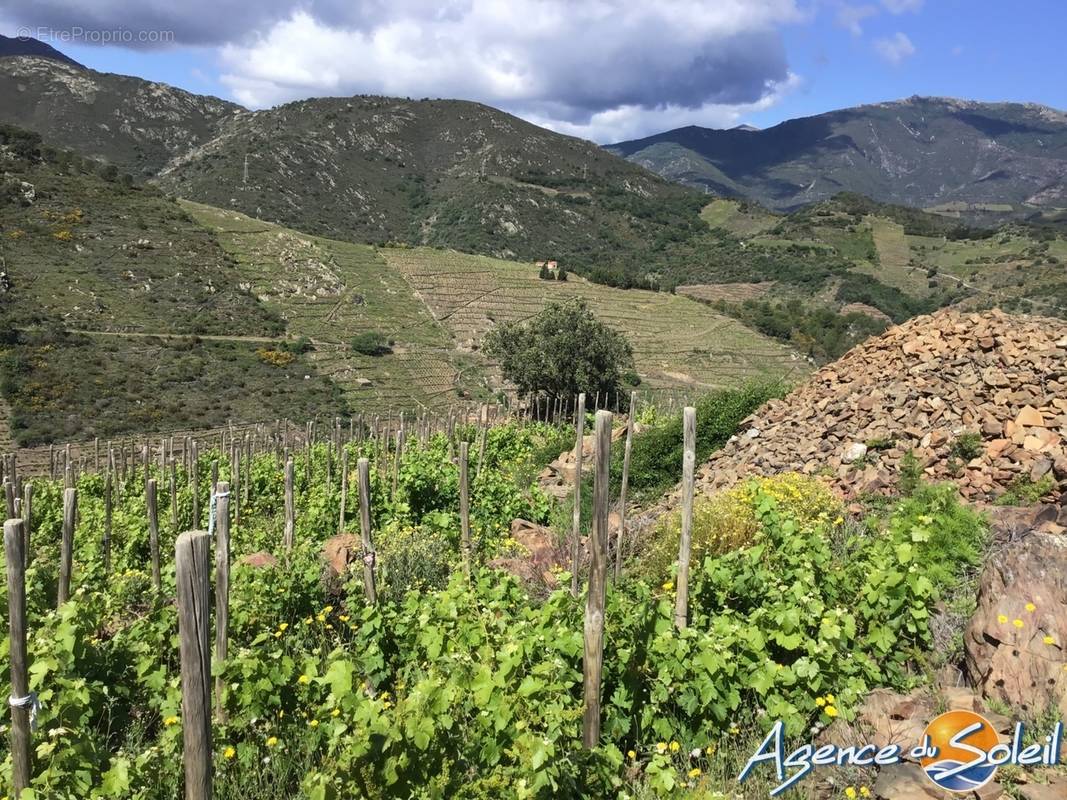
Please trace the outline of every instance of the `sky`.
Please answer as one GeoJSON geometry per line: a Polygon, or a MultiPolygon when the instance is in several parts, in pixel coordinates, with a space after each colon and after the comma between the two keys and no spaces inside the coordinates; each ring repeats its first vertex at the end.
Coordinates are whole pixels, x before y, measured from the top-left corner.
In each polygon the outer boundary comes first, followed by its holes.
{"type": "Polygon", "coordinates": [[[604,143],[636,138],[685,125],[769,127],[783,120],[856,105],[922,95],[1035,102],[1067,110],[1062,33],[1067,27],[1067,3],[1055,0],[656,0],[261,0],[0,0],[0,34],[36,36],[92,69],[140,76],[259,108],[313,96],[367,94],[480,100],[550,129],[604,143]]]}

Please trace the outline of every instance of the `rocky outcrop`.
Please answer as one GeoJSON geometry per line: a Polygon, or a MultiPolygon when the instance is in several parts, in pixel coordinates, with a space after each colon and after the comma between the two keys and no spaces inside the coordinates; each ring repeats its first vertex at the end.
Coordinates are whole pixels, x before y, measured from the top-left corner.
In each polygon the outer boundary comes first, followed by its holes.
{"type": "Polygon", "coordinates": [[[1033,531],[993,555],[987,563],[980,580],[977,609],[965,633],[966,666],[970,678],[983,694],[1037,716],[1050,707],[1057,707],[1061,716],[1067,719],[1067,536],[1033,531]]]}
{"type": "Polygon", "coordinates": [[[826,475],[844,495],[887,492],[896,484],[904,456],[911,451],[927,480],[955,480],[965,498],[990,501],[1013,487],[1036,482],[1049,488],[1048,499],[1059,498],[1067,484],[1067,323],[1059,320],[1009,315],[999,311],[964,313],[948,310],[914,319],[856,347],[839,360],[823,368],[783,400],[770,402],[743,423],[743,430],[698,471],[698,489],[708,494],[751,474],[768,475],[790,470],[826,475]]]}

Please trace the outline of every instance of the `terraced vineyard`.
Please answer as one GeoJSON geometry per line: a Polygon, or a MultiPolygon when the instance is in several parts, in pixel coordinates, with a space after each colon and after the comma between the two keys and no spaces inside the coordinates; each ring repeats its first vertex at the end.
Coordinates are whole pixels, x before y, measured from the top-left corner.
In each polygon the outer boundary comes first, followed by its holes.
{"type": "Polygon", "coordinates": [[[373,247],[310,236],[233,212],[193,203],[183,203],[187,211],[216,234],[223,247],[236,259],[242,285],[285,321],[289,337],[306,337],[314,345],[308,356],[321,372],[341,385],[352,405],[366,411],[424,407],[443,401],[462,379],[449,330],[437,322],[401,276],[390,268],[373,247]],[[352,351],[349,343],[356,334],[376,331],[395,342],[391,353],[373,357],[352,351]]]}
{"type": "Polygon", "coordinates": [[[537,313],[549,299],[580,295],[586,297],[598,318],[624,333],[633,345],[637,370],[651,387],[713,387],[734,386],[753,376],[776,376],[805,369],[803,360],[787,348],[687,298],[664,293],[617,289],[587,282],[572,275],[566,282],[540,280],[533,265],[428,248],[385,248],[380,251],[386,262],[406,278],[438,320],[452,331],[464,349],[475,348],[482,335],[495,323],[527,318],[537,313]]]}

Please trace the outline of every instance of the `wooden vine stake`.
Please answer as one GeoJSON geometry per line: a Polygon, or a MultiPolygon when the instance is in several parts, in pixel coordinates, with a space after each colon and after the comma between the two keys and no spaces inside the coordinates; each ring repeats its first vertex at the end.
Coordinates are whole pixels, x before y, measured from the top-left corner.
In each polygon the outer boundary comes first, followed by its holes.
{"type": "Polygon", "coordinates": [[[22,518],[24,525],[23,533],[24,537],[24,563],[28,568],[31,558],[31,539],[32,517],[33,483],[27,482],[24,487],[23,491],[24,495],[22,511],[22,518]]]}
{"type": "Polygon", "coordinates": [[[342,448],[340,463],[340,504],[338,534],[343,534],[345,531],[345,525],[347,498],[348,470],[348,453],[347,449],[342,448]]]}
{"type": "Polygon", "coordinates": [[[376,604],[375,565],[375,553],[371,536],[370,489],[369,461],[365,458],[359,458],[357,464],[361,532],[363,551],[363,564],[365,593],[367,601],[372,605],[376,604]]]}
{"type": "Polygon", "coordinates": [[[190,479],[192,486],[192,501],[193,523],[194,527],[199,526],[200,522],[199,503],[199,456],[197,443],[194,439],[191,444],[190,465],[190,479]]]}
{"type": "Polygon", "coordinates": [[[72,567],[73,545],[73,539],[77,508],[77,490],[73,488],[65,488],[63,498],[63,518],[60,554],[60,564],[57,600],[57,607],[62,605],[69,599],[72,567]]]}
{"type": "Polygon", "coordinates": [[[688,590],[694,493],[695,463],[696,409],[688,405],[683,412],[684,442],[683,461],[681,531],[678,561],[676,603],[674,617],[676,627],[680,630],[687,628],[688,616],[688,590]]]}
{"type": "Polygon", "coordinates": [[[619,528],[615,553],[614,578],[616,582],[620,579],[624,555],[624,548],[626,528],[626,511],[628,482],[632,448],[632,442],[636,404],[636,392],[631,392],[624,450],[619,502],[619,528]]]}
{"type": "Polygon", "coordinates": [[[148,479],[146,486],[146,497],[148,528],[152,577],[152,586],[157,595],[161,592],[161,583],[157,497],[157,484],[155,479],[148,479]]]}
{"type": "MultiPolygon", "coordinates": [[[[219,481],[216,488],[215,552],[216,556],[215,613],[216,625],[215,658],[220,664],[228,658],[229,590],[230,580],[230,522],[229,515],[230,483],[223,481],[219,481]]],[[[216,716],[220,723],[225,724],[227,720],[225,705],[225,684],[223,676],[219,675],[215,680],[216,716]]]]}
{"type": "Polygon", "coordinates": [[[182,701],[183,752],[186,800],[210,800],[212,793],[212,763],[210,710],[211,700],[211,655],[209,647],[210,537],[206,531],[187,531],[178,536],[176,547],[176,573],[180,650],[180,674],[182,701]]]}
{"type": "Polygon", "coordinates": [[[471,575],[472,547],[469,514],[469,483],[468,468],[469,442],[461,441],[459,447],[459,480],[461,535],[463,563],[464,570],[468,583],[471,575]]]}
{"type": "Polygon", "coordinates": [[[576,433],[575,465],[572,519],[571,563],[571,592],[573,597],[577,597],[579,588],[580,546],[581,491],[585,410],[585,394],[581,392],[578,396],[575,419],[576,433]]]}
{"type": "Polygon", "coordinates": [[[610,466],[610,456],[612,425],[612,413],[599,410],[596,414],[595,431],[596,446],[593,505],[594,509],[590,541],[591,561],[584,624],[583,684],[584,691],[583,740],[584,747],[591,749],[599,745],[600,735],[600,696],[603,659],[604,619],[606,588],[610,466]]]}
{"type": "MultiPolygon", "coordinates": [[[[30,697],[28,681],[25,585],[25,562],[23,520],[9,519],[4,524],[4,542],[8,590],[11,697],[21,699],[30,697]]],[[[11,745],[13,794],[16,800],[21,796],[21,791],[29,786],[31,774],[30,758],[31,732],[30,717],[31,709],[24,703],[15,704],[9,700],[11,715],[11,745]]]]}
{"type": "Polygon", "coordinates": [[[104,527],[102,543],[105,570],[105,574],[109,573],[111,568],[111,550],[112,528],[113,506],[112,494],[113,484],[113,474],[109,467],[105,473],[104,494],[104,527]]]}
{"type": "Polygon", "coordinates": [[[285,463],[284,476],[284,512],[285,516],[284,529],[284,547],[287,552],[291,551],[294,543],[295,527],[294,467],[294,463],[291,455],[285,463]]]}

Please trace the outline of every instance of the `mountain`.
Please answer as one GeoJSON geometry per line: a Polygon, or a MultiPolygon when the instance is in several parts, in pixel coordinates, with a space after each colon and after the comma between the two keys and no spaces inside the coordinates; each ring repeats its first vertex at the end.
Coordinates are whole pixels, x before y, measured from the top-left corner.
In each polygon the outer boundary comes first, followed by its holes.
{"type": "Polygon", "coordinates": [[[8,37],[0,34],[0,58],[12,56],[32,56],[51,59],[82,69],[85,67],[46,43],[31,37],[8,37]]]}
{"type": "Polygon", "coordinates": [[[755,200],[773,209],[784,210],[826,199],[842,191],[856,192],[880,201],[920,207],[947,206],[949,211],[982,211],[984,205],[1047,208],[1067,206],[1067,113],[1035,104],[976,102],[942,98],[912,97],[904,100],[856,107],[788,121],[764,130],[742,129],[719,130],[690,126],[636,140],[607,145],[607,149],[672,180],[717,194],[755,200]]]}
{"type": "Polygon", "coordinates": [[[197,95],[167,85],[138,78],[98,72],[49,56],[19,55],[0,59],[0,122],[39,132],[48,145],[69,148],[116,165],[120,171],[143,177],[155,174],[168,160],[213,137],[224,121],[245,112],[240,106],[212,97],[197,95]]]}
{"type": "Polygon", "coordinates": [[[452,100],[416,100],[371,96],[306,100],[230,118],[215,137],[169,163],[158,176],[158,185],[175,195],[230,208],[316,234],[371,243],[399,242],[430,245],[523,260],[557,258],[570,269],[620,264],[636,267],[648,263],[653,242],[704,227],[697,216],[703,198],[583,140],[554,133],[482,104],[452,100]]]}

